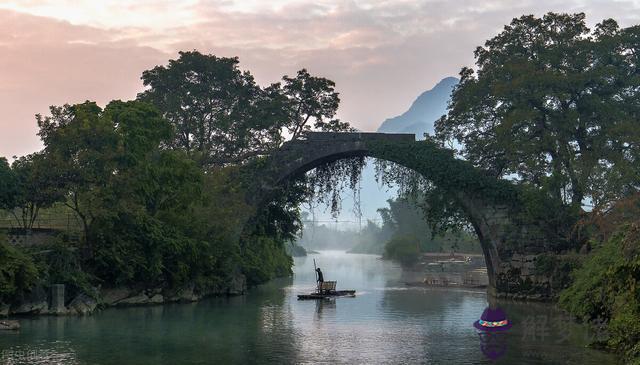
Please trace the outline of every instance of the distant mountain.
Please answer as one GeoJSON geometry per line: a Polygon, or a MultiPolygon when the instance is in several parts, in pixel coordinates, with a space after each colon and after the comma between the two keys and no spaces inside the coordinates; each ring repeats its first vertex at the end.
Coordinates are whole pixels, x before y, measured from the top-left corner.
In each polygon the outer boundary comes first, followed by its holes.
{"type": "Polygon", "coordinates": [[[430,90],[424,92],[416,99],[408,110],[401,115],[385,120],[378,129],[377,132],[390,133],[415,133],[417,138],[422,139],[425,133],[433,134],[434,130],[434,122],[443,115],[445,114],[452,89],[460,81],[454,77],[447,77],[442,80],[434,87],[430,90]]]}

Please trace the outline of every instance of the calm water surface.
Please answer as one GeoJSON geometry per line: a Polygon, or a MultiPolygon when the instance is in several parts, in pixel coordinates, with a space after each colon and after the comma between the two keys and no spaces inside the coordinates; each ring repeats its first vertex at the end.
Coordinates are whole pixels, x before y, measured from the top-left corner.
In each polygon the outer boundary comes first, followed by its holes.
{"type": "Polygon", "coordinates": [[[377,256],[348,254],[341,252],[323,252],[317,255],[296,259],[293,278],[277,280],[251,291],[246,297],[215,298],[197,303],[106,310],[89,317],[46,317],[21,320],[22,328],[18,333],[0,333],[0,364],[7,364],[272,364],[325,363],[368,364],[374,363],[393,364],[604,364],[615,363],[611,356],[585,348],[586,340],[595,335],[572,323],[549,305],[499,303],[514,324],[506,336],[506,353],[496,361],[489,360],[480,349],[480,338],[472,325],[488,304],[484,291],[406,288],[404,282],[413,280],[418,276],[403,271],[395,264],[380,260],[377,256]],[[309,291],[314,287],[313,257],[324,271],[326,280],[338,280],[338,288],[358,290],[356,298],[341,298],[331,301],[298,301],[296,294],[309,291]]]}

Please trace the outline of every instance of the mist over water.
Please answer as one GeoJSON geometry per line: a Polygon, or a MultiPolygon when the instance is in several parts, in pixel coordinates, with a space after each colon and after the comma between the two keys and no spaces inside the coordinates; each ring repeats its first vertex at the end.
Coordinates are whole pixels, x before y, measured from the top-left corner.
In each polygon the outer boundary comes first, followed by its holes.
{"type": "MultiPolygon", "coordinates": [[[[403,282],[418,274],[404,271],[397,265],[373,255],[346,254],[340,251],[324,251],[319,254],[295,259],[294,277],[275,280],[251,291],[244,297],[214,298],[197,303],[106,310],[89,317],[46,317],[22,319],[22,329],[17,333],[0,333],[1,364],[266,364],[333,363],[356,364],[373,363],[396,364],[422,363],[431,364],[492,364],[480,350],[479,337],[472,325],[488,304],[483,290],[408,288],[403,282]],[[356,289],[356,298],[339,298],[329,301],[297,301],[297,294],[313,291],[315,281],[313,258],[325,274],[325,280],[338,280],[338,289],[356,289]]],[[[588,334],[581,325],[571,324],[562,330],[553,324],[561,315],[549,305],[507,302],[500,304],[514,324],[509,333],[507,353],[496,364],[604,364],[612,362],[611,356],[584,348],[588,334]],[[537,331],[525,327],[531,317],[538,320],[537,331]]]]}

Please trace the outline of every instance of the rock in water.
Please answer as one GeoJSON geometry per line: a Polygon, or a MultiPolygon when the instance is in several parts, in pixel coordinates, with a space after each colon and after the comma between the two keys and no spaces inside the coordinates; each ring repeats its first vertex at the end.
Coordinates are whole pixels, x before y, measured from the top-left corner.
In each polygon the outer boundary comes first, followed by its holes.
{"type": "Polygon", "coordinates": [[[20,329],[20,325],[18,321],[14,320],[0,320],[0,330],[16,330],[20,329]]]}

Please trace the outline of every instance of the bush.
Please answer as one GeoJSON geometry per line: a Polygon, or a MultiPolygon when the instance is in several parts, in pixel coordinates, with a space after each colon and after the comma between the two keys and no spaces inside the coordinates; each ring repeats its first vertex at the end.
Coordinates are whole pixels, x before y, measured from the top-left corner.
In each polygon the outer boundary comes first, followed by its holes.
{"type": "Polygon", "coordinates": [[[82,262],[78,248],[69,243],[67,237],[59,237],[54,243],[44,246],[37,246],[37,252],[33,252],[32,256],[40,274],[40,282],[45,285],[58,284],[65,284],[66,295],[72,298],[81,293],[92,295],[96,295],[92,282],[94,278],[82,269],[81,262],[82,262]]]}
{"type": "Polygon", "coordinates": [[[18,295],[33,288],[38,282],[38,270],[31,257],[27,255],[18,249],[9,245],[3,237],[0,237],[0,302],[9,303],[18,295]]]}
{"type": "Polygon", "coordinates": [[[247,280],[248,285],[255,285],[263,283],[276,277],[290,276],[292,273],[291,267],[293,263],[292,258],[287,253],[283,242],[274,238],[262,235],[253,235],[243,244],[242,265],[242,270],[247,280]]]}
{"type": "Polygon", "coordinates": [[[551,293],[557,293],[566,288],[572,283],[571,273],[581,266],[580,256],[576,254],[567,254],[561,255],[550,253],[546,254],[542,254],[537,257],[535,263],[535,271],[536,275],[549,277],[551,293]]]}
{"type": "Polygon", "coordinates": [[[595,248],[591,256],[585,261],[584,265],[573,274],[574,280],[572,285],[561,293],[559,305],[584,321],[598,320],[607,324],[608,338],[604,344],[608,348],[624,355],[629,362],[636,361],[640,356],[640,227],[637,223],[626,225],[616,234],[600,246],[595,248]]]}
{"type": "Polygon", "coordinates": [[[420,250],[417,242],[417,238],[410,236],[398,236],[392,238],[385,246],[383,258],[395,260],[405,265],[410,265],[416,263],[419,258],[420,250]]]}

